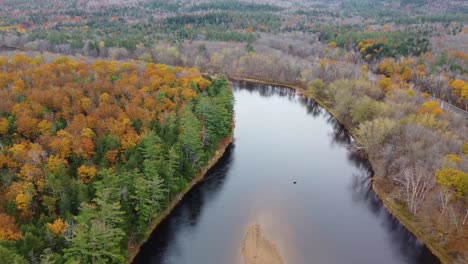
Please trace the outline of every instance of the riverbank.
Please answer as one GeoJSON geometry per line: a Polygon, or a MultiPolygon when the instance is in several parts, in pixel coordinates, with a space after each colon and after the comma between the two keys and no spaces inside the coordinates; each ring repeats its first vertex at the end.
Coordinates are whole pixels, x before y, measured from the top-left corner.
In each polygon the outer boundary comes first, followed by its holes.
{"type": "Polygon", "coordinates": [[[188,185],[184,191],[180,193],[175,197],[173,199],[165,210],[156,218],[152,224],[149,232],[146,239],[138,243],[129,243],[128,248],[127,263],[132,263],[134,259],[139,252],[140,247],[145,243],[150,236],[152,232],[162,221],[166,219],[187,193],[197,184],[203,180],[206,174],[219,160],[222,157],[229,146],[232,143],[233,139],[234,125],[233,129],[230,135],[220,142],[219,146],[214,155],[202,169],[197,174],[194,178],[188,185]]]}
{"type": "MultiPolygon", "coordinates": [[[[402,225],[421,241],[425,244],[428,249],[444,264],[452,263],[456,263],[447,250],[433,240],[429,235],[425,234],[422,227],[419,227],[418,223],[413,219],[409,217],[405,208],[400,206],[385,192],[381,182],[376,180],[374,175],[372,182],[372,187],[375,193],[381,201],[390,214],[394,216],[402,225]]],[[[262,80],[239,77],[240,76],[230,76],[230,80],[243,81],[267,85],[280,86],[291,88],[299,91],[301,95],[305,96],[313,100],[326,110],[340,122],[337,117],[337,114],[321,100],[317,98],[311,93],[307,92],[307,88],[303,85],[282,83],[269,80],[262,80]]],[[[355,140],[359,143],[359,139],[354,135],[352,131],[348,129],[349,132],[355,140]]],[[[373,163],[372,160],[369,160],[372,167],[373,163]]]]}

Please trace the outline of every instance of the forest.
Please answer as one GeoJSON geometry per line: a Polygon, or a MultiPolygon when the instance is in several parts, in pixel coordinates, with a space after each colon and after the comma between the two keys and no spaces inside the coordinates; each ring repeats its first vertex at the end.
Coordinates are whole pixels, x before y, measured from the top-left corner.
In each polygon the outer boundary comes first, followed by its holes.
{"type": "Polygon", "coordinates": [[[225,77],[212,79],[191,68],[170,67],[161,64],[123,63],[97,60],[91,63],[60,57],[47,63],[40,57],[33,58],[18,54],[10,58],[0,57],[0,113],[0,223],[0,263],[17,263],[122,263],[126,260],[128,244],[137,243],[146,237],[154,220],[187,185],[214,154],[221,142],[231,135],[233,111],[233,96],[225,77]]]}
{"type": "Polygon", "coordinates": [[[443,1],[425,0],[351,0],[225,1],[132,0],[128,1],[27,1],[7,0],[1,2],[0,41],[0,90],[1,94],[0,109],[1,222],[6,224],[1,234],[0,259],[61,259],[57,262],[79,258],[74,250],[92,239],[83,237],[86,230],[112,228],[112,232],[100,232],[104,236],[112,233],[116,238],[119,260],[125,257],[126,242],[144,239],[150,222],[206,163],[232,129],[233,99],[226,78],[249,79],[296,87],[325,106],[358,139],[355,149],[370,160],[375,174],[374,183],[412,225],[451,262],[465,263],[468,259],[468,82],[468,2],[456,0],[443,1]],[[109,227],[90,216],[97,214],[117,220],[109,227]],[[114,183],[111,191],[102,185],[102,181],[114,183]],[[146,200],[138,200],[140,191],[146,194],[146,200]],[[131,221],[137,221],[138,226],[125,226],[131,221]],[[120,197],[115,197],[115,190],[120,190],[120,197]],[[138,188],[152,185],[151,190],[138,188]]]}

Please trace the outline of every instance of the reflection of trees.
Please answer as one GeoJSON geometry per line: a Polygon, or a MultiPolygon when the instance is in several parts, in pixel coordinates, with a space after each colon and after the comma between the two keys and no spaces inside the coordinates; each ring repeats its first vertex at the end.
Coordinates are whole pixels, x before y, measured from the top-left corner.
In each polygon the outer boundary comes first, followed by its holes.
{"type": "MultiPolygon", "coordinates": [[[[171,251],[177,251],[176,235],[184,228],[189,230],[196,226],[207,201],[214,200],[213,196],[221,191],[233,159],[232,152],[233,146],[230,146],[224,156],[215,167],[210,170],[205,179],[197,186],[191,190],[180,204],[174,209],[169,218],[162,222],[152,234],[148,242],[144,244],[134,263],[176,263],[167,254],[168,246],[171,245],[171,251]]],[[[361,154],[348,147],[347,156],[348,158],[361,173],[353,175],[352,182],[353,200],[366,206],[381,222],[384,227],[388,230],[389,238],[395,251],[405,258],[405,262],[412,263],[434,263],[438,262],[420,242],[387,211],[372,189],[370,177],[373,173],[368,160],[361,154]]],[[[349,133],[341,124],[314,101],[306,97],[298,95],[294,89],[277,87],[246,82],[234,82],[233,91],[243,90],[259,94],[263,97],[279,96],[286,97],[290,100],[295,100],[303,105],[309,114],[315,117],[322,116],[333,129],[331,140],[332,144],[347,147],[352,145],[353,140],[349,133]]]]}
{"type": "Polygon", "coordinates": [[[313,117],[317,117],[319,116],[324,112],[323,109],[318,103],[311,99],[305,96],[301,96],[300,99],[301,104],[306,107],[307,111],[307,113],[313,116],[313,117]]]}
{"type": "Polygon", "coordinates": [[[389,213],[375,193],[372,188],[372,184],[369,172],[364,172],[360,174],[354,174],[352,186],[353,192],[353,200],[360,202],[368,207],[371,212],[378,218],[380,219],[383,226],[388,230],[389,238],[392,240],[390,244],[394,247],[394,250],[398,251],[405,259],[406,263],[440,263],[421,242],[411,233],[395,218],[389,213]]]}
{"type": "Polygon", "coordinates": [[[285,87],[259,84],[250,82],[241,81],[239,82],[232,82],[234,91],[243,90],[248,91],[251,93],[257,93],[264,97],[279,96],[284,97],[288,97],[289,100],[296,100],[307,109],[307,113],[315,117],[323,116],[327,123],[330,124],[333,129],[332,138],[332,144],[346,147],[351,150],[348,153],[348,159],[357,167],[363,169],[370,170],[370,164],[363,154],[352,150],[351,145],[352,147],[353,140],[346,128],[342,125],[331,115],[326,111],[316,102],[311,98],[298,94],[294,89],[285,87]]]}
{"type": "Polygon", "coordinates": [[[334,117],[327,113],[326,115],[326,119],[327,123],[331,125],[333,129],[332,142],[332,144],[334,144],[342,146],[347,146],[352,142],[351,137],[347,129],[337,121],[334,117]]]}
{"type": "MultiPolygon", "coordinates": [[[[140,249],[140,251],[133,263],[173,263],[165,255],[169,245],[175,245],[174,241],[178,232],[182,229],[189,229],[196,226],[206,202],[216,200],[212,197],[217,195],[222,189],[233,160],[233,154],[234,144],[230,144],[225,153],[218,163],[207,172],[206,176],[198,185],[191,189],[175,208],[167,218],[159,224],[157,228],[153,231],[148,240],[140,249]]],[[[174,250],[178,248],[170,248],[174,250]]]]}
{"type": "Polygon", "coordinates": [[[248,82],[240,81],[238,82],[232,82],[234,92],[240,90],[248,91],[251,93],[257,93],[263,97],[268,97],[275,96],[286,97],[290,100],[295,100],[297,93],[295,89],[285,87],[268,85],[263,84],[259,84],[248,82]]]}
{"type": "Polygon", "coordinates": [[[387,230],[393,247],[408,263],[438,263],[437,259],[418,241],[416,237],[412,234],[403,226],[386,210],[381,201],[376,195],[372,188],[370,177],[373,173],[369,162],[363,153],[358,152],[353,146],[354,141],[345,127],[313,100],[307,97],[298,95],[294,91],[289,88],[277,87],[266,85],[259,85],[254,83],[242,82],[234,85],[234,90],[246,90],[252,93],[257,93],[264,97],[270,97],[274,95],[284,97],[288,97],[289,100],[296,100],[306,108],[308,113],[314,117],[322,116],[327,123],[332,127],[333,131],[331,134],[331,144],[348,148],[347,157],[361,173],[353,175],[353,181],[352,185],[353,193],[352,199],[363,204],[379,219],[387,230]]]}

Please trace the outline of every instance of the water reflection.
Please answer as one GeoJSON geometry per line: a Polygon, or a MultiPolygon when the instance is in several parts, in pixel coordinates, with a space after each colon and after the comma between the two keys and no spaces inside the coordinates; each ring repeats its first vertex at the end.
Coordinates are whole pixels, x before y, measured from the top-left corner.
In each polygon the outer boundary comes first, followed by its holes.
{"type": "Polygon", "coordinates": [[[353,196],[353,200],[361,202],[364,205],[377,217],[381,219],[381,223],[384,228],[388,230],[389,238],[392,242],[395,251],[404,256],[408,263],[440,263],[437,258],[428,252],[428,249],[411,233],[403,226],[399,222],[398,220],[389,213],[372,188],[372,182],[368,173],[363,173],[361,174],[354,174],[352,184],[353,196]]]}
{"type": "MultiPolygon", "coordinates": [[[[233,151],[235,147],[234,141],[227,149],[225,153],[215,166],[208,171],[205,178],[196,186],[190,190],[179,204],[175,207],[170,216],[160,223],[157,229],[155,229],[146,243],[141,248],[139,253],[132,263],[146,263],[175,264],[174,260],[164,254],[168,249],[169,245],[173,246],[176,245],[174,233],[179,232],[182,228],[186,229],[190,226],[196,225],[205,207],[206,203],[213,199],[216,199],[216,195],[221,191],[226,180],[226,177],[233,161],[233,151]]],[[[176,247],[172,247],[171,250],[181,250],[176,247]]]]}
{"type": "Polygon", "coordinates": [[[361,173],[357,174],[353,174],[352,182],[353,196],[353,200],[358,201],[367,206],[369,210],[377,217],[382,220],[382,224],[389,232],[392,244],[399,253],[404,256],[409,263],[440,263],[416,237],[412,234],[393,217],[386,209],[375,193],[372,188],[371,177],[373,174],[370,163],[364,156],[362,152],[358,152],[354,149],[349,147],[353,140],[348,130],[331,115],[327,112],[315,101],[305,96],[298,94],[295,90],[290,88],[267,85],[260,85],[242,82],[244,83],[234,83],[234,90],[247,90],[252,93],[256,92],[263,97],[270,97],[274,95],[287,98],[292,101],[299,101],[306,109],[308,114],[314,117],[322,116],[333,129],[331,136],[331,144],[348,148],[347,158],[355,167],[360,169],[361,173]]]}
{"type": "Polygon", "coordinates": [[[269,97],[276,96],[285,97],[292,101],[293,100],[297,101],[297,91],[294,89],[286,87],[281,87],[264,84],[258,84],[242,81],[237,82],[232,82],[234,92],[235,91],[242,90],[247,91],[261,95],[263,97],[269,97]]]}
{"type": "Polygon", "coordinates": [[[428,250],[387,212],[372,190],[370,178],[372,174],[368,160],[352,149],[353,139],[345,128],[315,102],[297,93],[294,89],[239,82],[233,84],[237,102],[236,150],[232,145],[221,160],[207,175],[204,181],[192,189],[166,220],[154,231],[149,240],[142,248],[134,263],[158,263],[197,264],[240,263],[240,248],[245,232],[251,224],[259,223],[264,225],[269,236],[275,239],[284,256],[294,256],[292,264],[321,263],[438,263],[428,250]],[[306,110],[307,116],[298,118],[297,105],[302,113],[306,110]],[[292,185],[292,179],[298,179],[298,185],[292,185]],[[297,124],[292,133],[290,124],[297,124]],[[251,96],[238,97],[245,92],[251,96]],[[279,103],[278,98],[288,99],[279,103]],[[270,98],[266,104],[264,98],[270,98]]]}
{"type": "Polygon", "coordinates": [[[318,103],[311,99],[305,96],[301,96],[300,99],[301,103],[306,107],[307,111],[307,113],[313,116],[313,117],[317,117],[321,115],[325,112],[321,106],[318,103]]]}

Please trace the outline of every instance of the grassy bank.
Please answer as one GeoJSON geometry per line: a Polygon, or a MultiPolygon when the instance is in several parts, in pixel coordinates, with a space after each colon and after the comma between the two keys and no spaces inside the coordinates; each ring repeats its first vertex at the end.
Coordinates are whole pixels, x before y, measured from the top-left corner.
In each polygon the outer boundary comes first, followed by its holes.
{"type": "MultiPolygon", "coordinates": [[[[424,232],[423,227],[420,226],[416,220],[409,215],[406,209],[395,202],[383,188],[381,181],[376,181],[375,175],[373,178],[372,185],[373,189],[388,211],[391,214],[408,230],[426,245],[429,250],[444,264],[455,263],[455,261],[448,251],[427,234],[424,232]]],[[[303,95],[312,99],[325,109],[341,123],[334,111],[321,100],[315,97],[312,93],[308,92],[305,85],[276,82],[272,80],[262,80],[239,77],[240,76],[230,76],[230,79],[238,81],[244,81],[267,85],[282,86],[294,89],[298,91],[303,95]]],[[[349,132],[359,144],[359,140],[353,133],[353,131],[348,128],[349,132]]],[[[368,161],[373,165],[372,159],[368,161]]]]}
{"type": "Polygon", "coordinates": [[[188,185],[185,190],[180,193],[175,197],[172,200],[168,206],[153,222],[150,230],[147,235],[147,239],[144,240],[138,243],[129,243],[128,248],[127,263],[132,263],[134,259],[138,253],[140,248],[147,240],[150,236],[153,230],[164,220],[169,216],[172,211],[179,203],[186,194],[197,184],[202,181],[209,169],[213,167],[219,160],[224,154],[229,145],[232,143],[233,137],[233,131],[231,134],[223,140],[221,141],[217,150],[214,155],[203,169],[199,171],[192,181],[188,185]]]}

